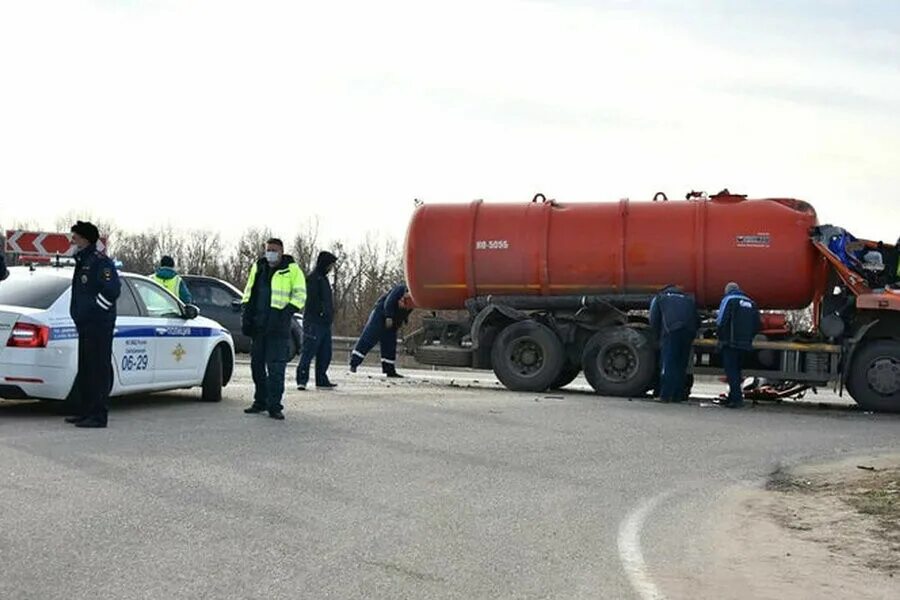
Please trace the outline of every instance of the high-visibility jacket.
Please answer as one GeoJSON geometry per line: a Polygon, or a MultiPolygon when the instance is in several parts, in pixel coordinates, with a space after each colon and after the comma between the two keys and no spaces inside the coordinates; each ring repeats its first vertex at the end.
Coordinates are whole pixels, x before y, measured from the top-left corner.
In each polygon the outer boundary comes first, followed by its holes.
{"type": "Polygon", "coordinates": [[[179,298],[179,292],[182,280],[179,275],[169,278],[162,278],[155,274],[150,277],[162,286],[175,297],[179,298]]]}
{"type": "MultiPolygon", "coordinates": [[[[296,262],[290,256],[284,256],[271,280],[271,296],[270,307],[278,310],[286,308],[290,303],[298,312],[304,308],[306,297],[306,290],[305,277],[296,262]]],[[[250,302],[259,267],[259,261],[252,265],[242,299],[242,303],[246,304],[250,302]]]]}
{"type": "Polygon", "coordinates": [[[187,286],[181,276],[171,267],[160,267],[154,273],[149,275],[149,277],[166,289],[176,298],[180,299],[184,304],[190,304],[193,300],[192,296],[187,286]]]}

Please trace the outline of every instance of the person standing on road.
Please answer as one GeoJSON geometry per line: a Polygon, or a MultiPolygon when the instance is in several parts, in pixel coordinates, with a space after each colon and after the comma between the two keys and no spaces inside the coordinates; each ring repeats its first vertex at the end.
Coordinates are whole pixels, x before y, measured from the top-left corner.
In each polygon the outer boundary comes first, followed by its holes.
{"type": "Polygon", "coordinates": [[[242,332],[251,338],[251,369],[255,390],[253,404],[243,411],[248,414],[267,412],[272,419],[284,420],[282,401],[293,314],[304,308],[306,296],[305,277],[292,257],[284,254],[284,245],[280,239],[272,238],[266,242],[265,255],[251,266],[242,301],[242,332]]]}
{"type": "Polygon", "coordinates": [[[336,385],[329,380],[327,373],[332,357],[332,326],[334,318],[334,309],[333,294],[328,275],[337,261],[337,257],[330,252],[322,251],[318,255],[315,267],[309,277],[307,288],[308,295],[304,313],[303,341],[301,356],[296,372],[297,390],[306,390],[308,382],[311,362],[315,359],[315,380],[317,389],[326,390],[334,389],[336,385]]]}
{"type": "Polygon", "coordinates": [[[660,291],[650,304],[650,325],[657,332],[660,342],[661,365],[660,378],[660,398],[663,403],[680,402],[687,399],[685,382],[689,361],[692,355],[692,344],[698,328],[698,317],[694,298],[677,286],[669,285],[660,291]]]}
{"type": "Polygon", "coordinates": [[[150,277],[168,291],[175,297],[179,299],[185,304],[190,304],[192,301],[192,296],[185,282],[175,269],[175,264],[174,259],[170,256],[163,256],[160,261],[160,265],[150,277]]]}
{"type": "Polygon", "coordinates": [[[6,266],[5,256],[4,252],[0,249],[0,281],[4,280],[8,277],[9,273],[6,266]]]}
{"type": "Polygon", "coordinates": [[[376,343],[380,344],[382,371],[387,377],[396,378],[403,378],[396,370],[396,360],[397,332],[406,322],[413,309],[413,302],[406,285],[399,284],[377,300],[360,337],[352,353],[350,361],[350,371],[355,373],[358,367],[363,361],[367,353],[373,348],[376,343]]]}
{"type": "Polygon", "coordinates": [[[78,336],[78,367],[75,384],[80,406],[78,413],[64,420],[83,428],[106,428],[108,419],[108,404],[113,375],[112,364],[112,347],[116,317],[116,303],[120,293],[121,286],[117,271],[112,261],[103,253],[97,249],[99,234],[97,227],[89,222],[78,221],[71,229],[73,240],[77,248],[71,291],[70,314],[75,324],[78,336]]]}
{"type": "Polygon", "coordinates": [[[753,339],[761,325],[759,312],[754,302],[740,288],[737,283],[731,282],[725,286],[725,295],[719,307],[717,318],[717,337],[729,386],[729,390],[725,406],[729,408],[743,408],[742,375],[742,364],[745,353],[751,351],[753,339]]]}

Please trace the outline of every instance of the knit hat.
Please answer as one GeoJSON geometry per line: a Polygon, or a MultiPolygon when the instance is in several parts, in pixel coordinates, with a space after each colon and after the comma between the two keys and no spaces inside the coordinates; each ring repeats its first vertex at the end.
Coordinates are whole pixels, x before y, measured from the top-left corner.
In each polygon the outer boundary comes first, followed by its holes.
{"type": "Polygon", "coordinates": [[[99,239],[99,232],[96,226],[89,222],[81,221],[77,221],[76,224],[71,227],[71,232],[75,233],[85,238],[91,244],[96,244],[99,239]]]}

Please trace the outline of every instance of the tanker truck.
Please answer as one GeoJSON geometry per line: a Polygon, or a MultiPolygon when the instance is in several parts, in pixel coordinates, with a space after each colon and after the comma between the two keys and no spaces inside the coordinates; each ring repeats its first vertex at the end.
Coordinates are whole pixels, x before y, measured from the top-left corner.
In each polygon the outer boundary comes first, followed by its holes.
{"type": "MultiPolygon", "coordinates": [[[[647,322],[650,299],[666,284],[677,284],[695,296],[700,313],[712,318],[727,282],[737,281],[762,309],[762,328],[745,363],[745,376],[762,378],[794,390],[832,385],[842,393],[845,389],[866,410],[900,412],[900,290],[873,285],[834,242],[852,239],[858,248],[874,248],[876,243],[852,238],[841,228],[819,224],[814,208],[805,201],[786,198],[752,199],[725,191],[715,195],[691,194],[684,200],[670,201],[660,192],[650,202],[562,203],[538,195],[529,203],[419,204],[413,213],[405,241],[405,274],[416,307],[431,311],[418,330],[406,337],[406,349],[422,364],[490,369],[508,389],[531,392],[562,388],[582,372],[593,389],[600,395],[636,397],[649,393],[658,382],[658,344],[647,322]],[[811,310],[811,324],[801,329],[790,325],[789,310],[811,310]]],[[[723,375],[713,320],[694,340],[693,375],[723,375]]]]}

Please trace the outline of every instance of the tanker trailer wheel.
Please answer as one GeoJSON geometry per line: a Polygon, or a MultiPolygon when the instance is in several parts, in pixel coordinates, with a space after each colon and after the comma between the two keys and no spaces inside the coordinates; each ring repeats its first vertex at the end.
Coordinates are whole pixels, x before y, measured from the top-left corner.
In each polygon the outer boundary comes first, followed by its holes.
{"type": "Polygon", "coordinates": [[[500,332],[494,342],[491,357],[493,371],[499,380],[509,389],[515,391],[543,391],[549,388],[558,378],[563,368],[565,357],[562,342],[548,327],[531,320],[526,320],[509,325],[500,332]]]}
{"type": "Polygon", "coordinates": [[[616,326],[597,332],[587,343],[582,360],[584,373],[588,381],[596,392],[601,395],[631,397],[643,395],[653,387],[657,372],[657,358],[653,345],[647,337],[638,331],[624,326],[616,326]]]}
{"type": "Polygon", "coordinates": [[[861,408],[868,411],[889,412],[900,412],[900,341],[887,339],[868,342],[856,352],[851,365],[851,369],[847,382],[848,391],[861,408]]]}

